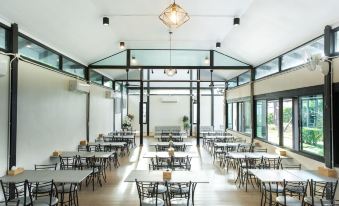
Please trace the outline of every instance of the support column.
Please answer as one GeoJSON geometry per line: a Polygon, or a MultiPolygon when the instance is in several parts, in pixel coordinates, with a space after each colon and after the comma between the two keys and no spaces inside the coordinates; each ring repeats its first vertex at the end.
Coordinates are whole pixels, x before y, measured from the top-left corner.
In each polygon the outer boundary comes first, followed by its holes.
{"type": "MultiPolygon", "coordinates": [[[[192,80],[190,83],[190,118],[189,116],[190,122],[190,134],[188,135],[192,136],[193,134],[193,95],[192,84],[192,80]]],[[[188,71],[190,71],[190,80],[194,79],[193,78],[193,76],[192,69],[188,71]]]]}
{"type": "MultiPolygon", "coordinates": [[[[87,142],[89,142],[89,138],[90,122],[90,94],[89,92],[86,96],[86,138],[87,142]]],[[[88,84],[90,84],[90,70],[87,68],[86,76],[85,77],[86,79],[88,84]]]]}
{"type": "MultiPolygon", "coordinates": [[[[10,115],[9,119],[10,123],[9,128],[10,135],[9,138],[9,146],[10,144],[9,153],[9,168],[16,165],[16,160],[17,138],[17,103],[18,81],[18,59],[12,60],[16,57],[11,57],[12,62],[11,67],[10,74],[11,72],[10,87],[10,115]]],[[[10,43],[10,47],[11,53],[18,53],[18,25],[16,24],[12,24],[11,27],[10,43]]]]}
{"type": "Polygon", "coordinates": [[[256,135],[256,127],[255,129],[256,121],[256,107],[254,99],[254,88],[255,72],[254,68],[251,68],[250,72],[251,74],[250,90],[250,94],[251,112],[251,140],[252,144],[256,135]]]}
{"type": "MultiPolygon", "coordinates": [[[[113,128],[112,126],[113,130],[114,132],[115,130],[115,120],[116,122],[115,117],[115,105],[116,101],[114,97],[113,102],[113,128]]],[[[113,81],[113,89],[114,93],[116,89],[115,85],[115,81],[113,81]]]]}
{"type": "Polygon", "coordinates": [[[197,125],[196,123],[197,131],[197,146],[200,146],[200,69],[198,69],[197,72],[197,81],[198,79],[197,84],[197,125]]]}
{"type": "Polygon", "coordinates": [[[143,144],[143,95],[144,87],[143,82],[144,84],[143,79],[143,69],[141,69],[140,72],[140,94],[139,111],[139,117],[140,133],[140,146],[144,145],[143,144]]]}
{"type": "MultiPolygon", "coordinates": [[[[150,108],[150,82],[148,81],[147,84],[147,111],[146,115],[147,127],[147,136],[149,136],[150,130],[149,124],[150,108]]],[[[148,68],[147,73],[147,80],[149,80],[150,80],[150,71],[148,68]]]]}
{"type": "MultiPolygon", "coordinates": [[[[333,131],[332,102],[333,89],[332,80],[332,63],[328,62],[322,64],[323,67],[328,66],[330,71],[324,77],[324,94],[323,98],[324,110],[323,119],[324,117],[324,158],[326,167],[331,168],[334,166],[333,159],[333,131]]],[[[334,33],[331,26],[326,26],[324,32],[324,52],[326,56],[332,56],[334,49],[334,33]]]]}

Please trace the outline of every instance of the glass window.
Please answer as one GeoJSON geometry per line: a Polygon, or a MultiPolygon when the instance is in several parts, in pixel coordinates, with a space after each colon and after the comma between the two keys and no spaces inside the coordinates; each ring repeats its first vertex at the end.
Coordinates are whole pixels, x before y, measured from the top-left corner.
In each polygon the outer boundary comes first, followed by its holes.
{"type": "Polygon", "coordinates": [[[335,32],[335,52],[338,53],[339,51],[339,31],[335,32]]]}
{"type": "Polygon", "coordinates": [[[104,86],[111,88],[113,88],[113,84],[112,80],[108,79],[110,78],[104,77],[104,86]]]}
{"type": "Polygon", "coordinates": [[[232,128],[233,122],[233,112],[232,105],[234,104],[230,103],[228,104],[227,105],[227,125],[228,123],[227,127],[228,129],[232,129],[233,127],[232,128]]]}
{"type": "Polygon", "coordinates": [[[59,55],[54,53],[53,52],[34,43],[26,39],[19,36],[18,42],[19,50],[20,55],[22,55],[36,61],[52,67],[58,69],[59,67],[59,55]]]}
{"type": "Polygon", "coordinates": [[[260,100],[256,102],[256,136],[260,138],[266,138],[267,131],[266,118],[266,100],[260,100]]]}
{"type": "Polygon", "coordinates": [[[243,102],[239,102],[238,105],[238,131],[243,132],[244,132],[243,123],[244,118],[243,107],[244,103],[243,102]]]}
{"type": "Polygon", "coordinates": [[[255,69],[255,79],[258,79],[267,76],[271,74],[277,73],[279,70],[279,60],[278,58],[260,66],[255,69]]]}
{"type": "Polygon", "coordinates": [[[214,95],[214,125],[214,129],[217,130],[223,130],[223,132],[225,128],[224,124],[225,112],[224,113],[225,107],[224,100],[224,96],[218,96],[214,95]]]}
{"type": "Polygon", "coordinates": [[[232,79],[228,81],[227,80],[227,84],[228,88],[232,88],[237,86],[237,78],[234,78],[232,79]]]}
{"type": "Polygon", "coordinates": [[[277,100],[269,100],[271,101],[267,101],[267,140],[272,143],[277,144],[279,144],[279,101],[277,100]]]}
{"type": "Polygon", "coordinates": [[[251,126],[251,114],[252,108],[251,110],[251,105],[250,101],[246,101],[245,103],[244,101],[244,132],[248,134],[251,134],[252,133],[251,126]]]}
{"type": "Polygon", "coordinates": [[[238,84],[240,85],[245,84],[249,82],[250,82],[251,76],[250,71],[244,73],[240,75],[239,75],[238,79],[239,83],[238,84]]]}
{"type": "Polygon", "coordinates": [[[283,99],[283,146],[291,148],[293,148],[293,100],[291,99],[283,99]]]}
{"type": "Polygon", "coordinates": [[[8,48],[8,44],[7,40],[8,34],[7,30],[1,27],[0,28],[0,48],[7,50],[8,48]]]}
{"type": "Polygon", "coordinates": [[[97,83],[98,84],[102,85],[102,75],[96,72],[91,70],[90,73],[91,71],[90,76],[90,81],[93,82],[97,83]]]}
{"type": "Polygon", "coordinates": [[[284,70],[301,65],[305,63],[308,57],[317,54],[324,55],[324,37],[322,37],[318,39],[309,43],[290,52],[282,56],[282,68],[280,69],[284,70]]]}
{"type": "Polygon", "coordinates": [[[237,118],[238,120],[237,115],[237,108],[238,110],[237,105],[237,103],[233,103],[233,112],[232,116],[233,118],[232,125],[232,129],[235,131],[239,130],[238,129],[238,124],[237,120],[238,122],[237,118]]]}
{"type": "Polygon", "coordinates": [[[63,58],[63,65],[62,69],[66,72],[73,74],[80,77],[85,78],[85,68],[83,66],[72,61],[67,59],[68,58],[63,58]]]}
{"type": "Polygon", "coordinates": [[[301,148],[304,151],[318,155],[322,157],[324,153],[323,130],[323,99],[321,95],[316,96],[306,96],[300,98],[301,126],[301,139],[302,143],[301,148]]]}

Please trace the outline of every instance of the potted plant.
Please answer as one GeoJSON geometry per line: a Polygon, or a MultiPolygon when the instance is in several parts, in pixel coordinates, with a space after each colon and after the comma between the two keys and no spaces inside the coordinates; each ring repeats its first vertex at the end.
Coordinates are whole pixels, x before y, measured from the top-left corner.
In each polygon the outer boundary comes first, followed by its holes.
{"type": "Polygon", "coordinates": [[[132,128],[132,122],[134,118],[134,115],[130,114],[128,114],[128,115],[124,117],[122,125],[124,131],[125,130],[131,130],[132,128]]]}
{"type": "Polygon", "coordinates": [[[183,124],[183,127],[186,132],[188,132],[189,128],[190,130],[190,126],[189,117],[185,115],[184,115],[182,120],[183,124]]]}

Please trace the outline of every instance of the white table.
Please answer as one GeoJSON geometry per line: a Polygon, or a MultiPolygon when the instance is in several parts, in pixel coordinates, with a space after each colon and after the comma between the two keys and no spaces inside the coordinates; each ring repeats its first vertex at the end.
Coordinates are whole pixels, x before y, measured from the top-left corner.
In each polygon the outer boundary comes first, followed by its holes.
{"type": "MultiPolygon", "coordinates": [[[[189,142],[173,142],[173,145],[176,146],[185,146],[183,145],[188,146],[193,146],[193,144],[189,142]]],[[[169,142],[153,142],[148,145],[153,146],[158,146],[156,145],[163,146],[169,146],[169,142]]]]}
{"type": "MultiPolygon", "coordinates": [[[[154,158],[158,157],[163,158],[170,158],[169,154],[167,153],[169,152],[146,152],[143,156],[143,158],[154,158]]],[[[193,158],[199,157],[198,154],[194,153],[184,152],[175,152],[174,155],[174,157],[183,158],[188,156],[189,157],[193,157],[191,158],[195,157],[193,158]]]]}
{"type": "Polygon", "coordinates": [[[169,180],[164,180],[163,177],[163,171],[159,171],[139,170],[134,170],[126,177],[125,182],[135,182],[135,180],[142,182],[146,182],[173,183],[184,183],[191,182],[192,184],[192,203],[194,206],[194,196],[197,183],[209,183],[211,178],[213,178],[213,174],[206,173],[201,171],[172,171],[172,178],[169,180]]]}
{"type": "Polygon", "coordinates": [[[285,159],[289,158],[285,156],[281,156],[277,154],[274,154],[262,152],[229,152],[228,155],[230,158],[237,159],[254,158],[260,159],[261,158],[266,158],[275,159],[282,158],[280,159],[285,159]]]}
{"type": "Polygon", "coordinates": [[[24,172],[15,176],[9,176],[7,175],[0,178],[3,182],[10,183],[15,183],[22,182],[26,180],[33,183],[38,182],[47,182],[52,180],[56,183],[81,183],[87,176],[91,174],[92,170],[35,170],[25,170],[24,172]]]}
{"type": "Polygon", "coordinates": [[[122,147],[126,146],[127,143],[125,142],[90,142],[89,141],[88,146],[105,146],[118,147],[122,147]]]}
{"type": "MultiPolygon", "coordinates": [[[[78,156],[86,158],[94,157],[101,158],[108,158],[116,152],[92,152],[78,151],[80,152],[72,151],[61,151],[60,154],[61,157],[71,157],[78,156]]],[[[51,157],[58,158],[59,158],[58,156],[54,157],[54,156],[51,157]]]]}

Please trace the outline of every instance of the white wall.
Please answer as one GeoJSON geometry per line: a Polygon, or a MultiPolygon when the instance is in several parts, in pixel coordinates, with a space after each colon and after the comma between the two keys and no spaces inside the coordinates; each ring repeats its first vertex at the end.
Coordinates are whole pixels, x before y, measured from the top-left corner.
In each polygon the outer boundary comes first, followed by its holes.
{"type": "MultiPolygon", "coordinates": [[[[211,126],[211,96],[201,96],[200,99],[200,126],[211,126]]],[[[189,110],[188,111],[189,113],[189,110]]]]}
{"type": "Polygon", "coordinates": [[[254,86],[254,95],[269,93],[280,91],[288,90],[312,86],[321,85],[324,83],[324,76],[318,71],[310,71],[304,67],[300,67],[293,70],[278,74],[261,80],[255,81],[254,86]]]}
{"type": "Polygon", "coordinates": [[[335,58],[337,59],[334,59],[333,64],[333,82],[337,82],[335,83],[339,82],[339,58],[335,58]]]}
{"type": "Polygon", "coordinates": [[[217,130],[224,129],[225,110],[224,97],[225,96],[214,96],[214,129],[217,130]]]}
{"type": "Polygon", "coordinates": [[[0,132],[0,176],[4,175],[6,173],[7,165],[7,159],[8,132],[8,110],[9,112],[8,102],[9,92],[8,94],[9,86],[9,57],[2,55],[0,55],[0,66],[4,66],[6,71],[6,75],[2,77],[0,77],[0,94],[1,98],[0,99],[0,132]]]}
{"type": "Polygon", "coordinates": [[[98,134],[102,133],[106,134],[112,131],[113,131],[113,105],[114,107],[113,99],[106,98],[105,96],[105,92],[110,90],[93,84],[90,89],[90,126],[89,135],[90,141],[94,141],[98,135],[98,134]]]}
{"type": "Polygon", "coordinates": [[[161,102],[161,98],[168,96],[166,95],[151,95],[150,98],[150,132],[154,133],[154,127],[157,126],[179,126],[179,124],[182,128],[182,119],[184,115],[189,116],[190,108],[190,96],[176,96],[179,102],[175,103],[165,103],[161,102]]]}
{"type": "Polygon", "coordinates": [[[86,138],[86,94],[82,94],[68,91],[69,80],[73,78],[40,67],[32,64],[20,61],[19,64],[18,104],[17,141],[17,166],[22,166],[26,169],[34,168],[34,164],[40,164],[49,161],[49,157],[54,150],[74,150],[81,140],[86,138]]]}
{"type": "Polygon", "coordinates": [[[233,99],[239,98],[246,97],[250,96],[250,84],[247,84],[240,86],[226,91],[226,99],[230,100],[233,99]]]}

